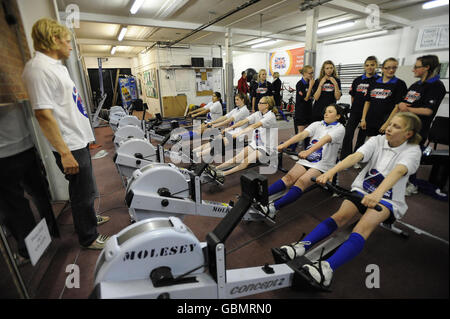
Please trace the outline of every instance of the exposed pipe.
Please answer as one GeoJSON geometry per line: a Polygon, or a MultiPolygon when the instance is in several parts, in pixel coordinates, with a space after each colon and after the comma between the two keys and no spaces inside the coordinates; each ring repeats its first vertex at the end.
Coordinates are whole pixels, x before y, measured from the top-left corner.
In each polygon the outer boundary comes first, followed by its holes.
{"type": "MultiPolygon", "coordinates": [[[[242,10],[260,1],[261,0],[251,0],[234,9],[215,19],[193,30],[186,35],[179,39],[165,43],[166,47],[170,47],[193,35],[206,28],[228,17],[233,14],[242,10]]],[[[155,43],[152,47],[156,45],[156,43],[155,43]]]]}
{"type": "Polygon", "coordinates": [[[321,5],[333,1],[331,0],[305,0],[304,2],[300,4],[300,8],[299,6],[300,11],[304,11],[309,10],[321,5]]]}

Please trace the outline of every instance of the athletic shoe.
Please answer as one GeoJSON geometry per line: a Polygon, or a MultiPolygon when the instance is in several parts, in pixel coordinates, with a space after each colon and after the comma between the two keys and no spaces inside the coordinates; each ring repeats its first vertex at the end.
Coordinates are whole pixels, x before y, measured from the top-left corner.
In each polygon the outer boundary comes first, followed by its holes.
{"type": "Polygon", "coordinates": [[[269,219],[270,221],[275,222],[275,218],[277,213],[277,211],[273,203],[271,203],[267,206],[264,206],[258,203],[254,204],[253,207],[265,217],[269,219]]]}
{"type": "Polygon", "coordinates": [[[333,269],[332,271],[331,267],[327,261],[321,261],[319,262],[314,262],[313,265],[304,265],[303,267],[314,280],[320,285],[324,287],[328,287],[330,286],[333,274],[333,269]]]}
{"type": "Polygon", "coordinates": [[[93,242],[88,246],[86,247],[82,246],[83,248],[88,249],[97,250],[101,250],[104,248],[107,241],[110,237],[106,235],[99,235],[94,242],[93,242]]]}
{"type": "Polygon", "coordinates": [[[208,165],[205,170],[205,173],[213,179],[217,181],[218,183],[223,185],[224,183],[225,175],[224,177],[223,171],[218,170],[214,167],[210,165],[208,165]]]}
{"type": "Polygon", "coordinates": [[[311,245],[311,241],[298,241],[291,244],[282,246],[279,249],[284,250],[291,260],[297,257],[303,256],[306,250],[304,245],[311,245]]]}
{"type": "Polygon", "coordinates": [[[110,217],[106,216],[97,215],[97,224],[98,226],[103,224],[109,221],[110,219],[110,217]]]}
{"type": "Polygon", "coordinates": [[[405,194],[406,196],[410,196],[414,194],[418,194],[418,187],[416,186],[412,183],[408,182],[406,187],[405,194]]]}

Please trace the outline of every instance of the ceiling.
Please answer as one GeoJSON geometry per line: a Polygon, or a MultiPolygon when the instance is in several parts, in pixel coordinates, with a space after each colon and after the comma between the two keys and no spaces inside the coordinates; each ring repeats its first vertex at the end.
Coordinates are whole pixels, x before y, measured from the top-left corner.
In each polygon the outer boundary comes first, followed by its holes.
{"type": "Polygon", "coordinates": [[[317,7],[319,14],[319,28],[345,22],[354,21],[353,26],[342,30],[318,34],[318,42],[370,31],[366,24],[368,6],[376,3],[380,11],[380,27],[384,29],[394,29],[413,24],[413,20],[428,18],[448,13],[448,6],[424,11],[420,6],[427,1],[413,0],[378,1],[370,0],[260,0],[240,10],[234,10],[246,4],[250,4],[250,0],[145,0],[139,11],[134,16],[129,12],[134,0],[56,0],[58,9],[63,17],[68,4],[76,4],[80,12],[80,27],[74,29],[82,56],[109,57],[112,46],[117,46],[115,56],[133,57],[158,42],[162,45],[225,45],[225,32],[231,30],[231,40],[233,51],[268,50],[283,46],[296,45],[305,41],[307,10],[301,11],[300,7],[306,3],[322,3],[317,7]],[[262,38],[278,40],[275,44],[259,49],[252,49],[249,41],[257,41],[262,38]],[[117,39],[122,26],[128,26],[127,32],[121,43],[117,39]],[[173,3],[172,13],[164,10],[173,3]],[[217,19],[220,20],[207,26],[205,25],[217,19]],[[225,17],[226,13],[232,13],[225,17]]]}

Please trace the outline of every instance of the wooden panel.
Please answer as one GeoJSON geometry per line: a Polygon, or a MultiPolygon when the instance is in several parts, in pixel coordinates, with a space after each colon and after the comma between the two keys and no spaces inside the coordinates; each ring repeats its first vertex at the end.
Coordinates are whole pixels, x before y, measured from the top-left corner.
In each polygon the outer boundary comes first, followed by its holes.
{"type": "MultiPolygon", "coordinates": [[[[132,113],[132,115],[136,116],[138,119],[142,119],[142,115],[143,111],[135,111],[135,109],[132,113]]],[[[145,120],[147,120],[151,118],[152,118],[152,114],[147,110],[145,116],[145,120]]]]}
{"type": "Polygon", "coordinates": [[[167,96],[163,97],[163,112],[162,116],[165,117],[177,117],[184,116],[187,105],[187,97],[184,95],[180,95],[178,96],[167,96]]]}

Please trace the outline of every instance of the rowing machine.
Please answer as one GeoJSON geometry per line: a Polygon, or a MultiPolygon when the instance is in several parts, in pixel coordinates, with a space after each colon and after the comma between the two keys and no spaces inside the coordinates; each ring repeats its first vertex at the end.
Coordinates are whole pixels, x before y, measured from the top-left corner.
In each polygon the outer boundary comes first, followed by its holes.
{"type": "MultiPolygon", "coordinates": [[[[197,215],[222,218],[227,215],[232,208],[232,205],[220,202],[202,200],[202,193],[201,186],[205,181],[202,174],[208,164],[199,164],[194,172],[186,169],[177,167],[174,164],[152,163],[140,169],[135,170],[128,182],[126,193],[126,203],[129,208],[129,213],[132,220],[137,221],[154,217],[168,216],[168,215],[182,218],[186,215],[197,215]]],[[[243,216],[243,220],[254,221],[262,221],[266,219],[253,209],[249,209],[246,215],[243,216]]]]}
{"type": "Polygon", "coordinates": [[[119,147],[120,143],[129,139],[134,138],[141,139],[145,139],[145,133],[140,127],[133,125],[127,125],[117,129],[117,130],[114,134],[113,142],[116,149],[119,147]]]}
{"type": "Polygon", "coordinates": [[[160,217],[143,220],[127,227],[108,240],[97,261],[94,274],[95,286],[90,298],[156,298],[195,299],[237,298],[288,287],[303,289],[311,287],[301,274],[303,264],[296,259],[287,263],[255,267],[226,270],[226,257],[225,241],[246,213],[252,203],[267,201],[267,178],[251,171],[241,175],[242,197],[212,232],[207,235],[206,242],[199,242],[193,233],[176,217],[160,217]]]}
{"type": "MultiPolygon", "coordinates": [[[[315,247],[307,251],[303,256],[297,257],[292,261],[296,261],[297,264],[303,264],[313,261],[322,260],[330,256],[343,243],[348,239],[348,237],[352,232],[357,222],[356,222],[338,231],[331,237],[315,247]]],[[[327,182],[326,187],[340,197],[357,199],[361,201],[362,197],[358,193],[353,193],[346,189],[329,182],[327,182]]],[[[275,263],[282,264],[290,261],[291,260],[285,248],[272,248],[272,253],[275,263]]],[[[310,283],[311,287],[327,291],[329,288],[323,286],[314,281],[303,268],[302,265],[300,271],[302,278],[310,283]]],[[[394,233],[399,235],[403,238],[407,239],[410,236],[405,232],[393,226],[393,223],[386,222],[379,224],[384,228],[394,233]]],[[[374,208],[377,212],[382,210],[381,206],[377,204],[374,208]]],[[[315,182],[316,178],[312,176],[311,180],[315,182]]]]}
{"type": "Polygon", "coordinates": [[[120,120],[121,119],[127,115],[127,114],[123,108],[119,106],[115,106],[111,108],[109,112],[109,123],[113,131],[116,131],[120,120]]]}

